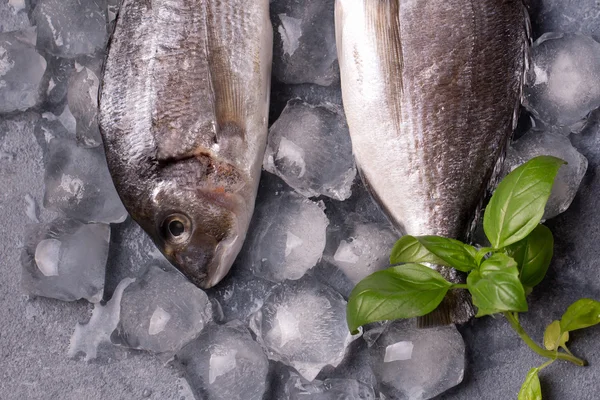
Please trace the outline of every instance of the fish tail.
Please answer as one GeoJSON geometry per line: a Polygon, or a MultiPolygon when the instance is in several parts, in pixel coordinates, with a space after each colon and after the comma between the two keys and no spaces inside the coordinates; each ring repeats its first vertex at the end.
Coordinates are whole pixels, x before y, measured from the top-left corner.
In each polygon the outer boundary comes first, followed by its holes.
{"type": "MultiPolygon", "coordinates": [[[[417,318],[417,324],[418,328],[428,328],[453,324],[461,324],[466,322],[472,318],[475,313],[470,297],[467,291],[463,290],[450,290],[440,305],[432,312],[424,316],[417,318]]],[[[465,276],[450,268],[440,266],[439,271],[446,279],[455,283],[465,282],[465,276]]]]}

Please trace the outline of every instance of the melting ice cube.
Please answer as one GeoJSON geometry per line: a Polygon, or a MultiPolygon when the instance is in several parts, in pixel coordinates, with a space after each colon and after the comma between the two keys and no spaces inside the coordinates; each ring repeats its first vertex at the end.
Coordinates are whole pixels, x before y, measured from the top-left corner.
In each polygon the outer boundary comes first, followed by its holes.
{"type": "Polygon", "coordinates": [[[47,66],[46,60],[35,50],[36,38],[36,27],[18,31],[0,33],[0,114],[16,111],[22,111],[40,104],[42,79],[47,66]]]}
{"type": "Polygon", "coordinates": [[[600,43],[589,37],[576,34],[564,34],[547,33],[537,40],[532,49],[533,60],[525,88],[524,105],[538,118],[549,125],[560,126],[569,126],[577,123],[584,119],[588,113],[600,106],[600,43]]]}
{"type": "Polygon", "coordinates": [[[183,368],[186,379],[195,392],[203,398],[214,400],[229,400],[233,399],[256,400],[261,400],[267,388],[268,361],[260,346],[253,340],[248,330],[237,321],[233,321],[225,325],[211,325],[206,328],[199,337],[184,347],[177,355],[177,359],[183,368]]]}
{"type": "Polygon", "coordinates": [[[328,103],[316,106],[295,99],[289,101],[278,120],[270,127],[268,144],[264,160],[264,168],[280,177],[297,191],[308,197],[323,195],[339,200],[344,200],[351,196],[351,187],[356,175],[348,127],[341,107],[328,103]]]}
{"type": "Polygon", "coordinates": [[[542,132],[531,130],[513,144],[508,150],[504,167],[505,175],[520,165],[537,156],[550,155],[565,160],[568,164],[561,166],[555,181],[551,195],[546,205],[544,219],[550,219],[567,210],[574,198],[587,169],[588,163],[587,159],[572,146],[569,138],[559,134],[548,132],[542,132]]]}
{"type": "Polygon", "coordinates": [[[337,366],[342,361],[349,343],[354,339],[348,331],[345,320],[346,302],[341,296],[330,288],[307,276],[298,281],[286,281],[275,287],[260,310],[252,316],[251,327],[260,342],[267,348],[269,358],[282,362],[293,367],[307,380],[313,380],[325,365],[337,366]]]}
{"type": "Polygon", "coordinates": [[[110,226],[103,224],[84,224],[74,220],[59,218],[48,224],[38,224],[29,234],[24,248],[21,255],[21,261],[23,268],[22,283],[26,291],[33,295],[48,297],[66,301],[72,301],[84,298],[92,302],[98,302],[102,299],[104,287],[110,235],[110,226]]]}

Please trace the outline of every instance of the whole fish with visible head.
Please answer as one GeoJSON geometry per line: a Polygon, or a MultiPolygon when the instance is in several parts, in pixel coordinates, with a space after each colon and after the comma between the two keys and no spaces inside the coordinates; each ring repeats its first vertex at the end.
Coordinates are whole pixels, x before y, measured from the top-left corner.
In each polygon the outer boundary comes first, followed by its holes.
{"type": "MultiPolygon", "coordinates": [[[[351,134],[353,149],[363,179],[384,210],[401,231],[413,235],[437,235],[465,240],[479,205],[501,164],[506,146],[517,121],[528,48],[528,17],[521,0],[336,0],[336,30],[344,106],[351,134]]],[[[454,297],[445,302],[432,317],[445,323],[466,321],[472,314],[471,306],[463,291],[451,291],[454,297]]],[[[455,271],[442,270],[446,277],[456,280],[455,271]]]]}
{"type": "Polygon", "coordinates": [[[225,276],[242,246],[253,211],[267,135],[272,43],[268,0],[125,0],[121,8],[106,63],[100,101],[100,124],[110,171],[122,201],[132,216],[153,239],[161,251],[195,284],[204,288],[213,286],[225,276]]]}

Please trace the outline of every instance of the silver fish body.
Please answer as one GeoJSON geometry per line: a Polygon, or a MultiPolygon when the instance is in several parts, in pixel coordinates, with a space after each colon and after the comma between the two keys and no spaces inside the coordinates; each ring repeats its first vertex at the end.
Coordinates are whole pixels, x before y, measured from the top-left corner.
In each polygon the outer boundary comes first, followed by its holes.
{"type": "Polygon", "coordinates": [[[272,43],[268,0],[125,0],[121,8],[107,58],[101,92],[99,121],[110,171],[122,201],[132,216],[152,238],[167,258],[198,286],[211,288],[225,276],[242,246],[253,211],[267,135],[272,43]]]}
{"type": "MultiPolygon", "coordinates": [[[[400,230],[410,235],[438,235],[464,240],[474,219],[478,206],[503,158],[505,149],[516,123],[528,48],[528,18],[521,0],[336,0],[336,35],[341,73],[343,101],[352,139],[353,151],[362,176],[379,203],[400,230]]],[[[453,316],[455,320],[466,319],[462,316],[453,316]]]]}

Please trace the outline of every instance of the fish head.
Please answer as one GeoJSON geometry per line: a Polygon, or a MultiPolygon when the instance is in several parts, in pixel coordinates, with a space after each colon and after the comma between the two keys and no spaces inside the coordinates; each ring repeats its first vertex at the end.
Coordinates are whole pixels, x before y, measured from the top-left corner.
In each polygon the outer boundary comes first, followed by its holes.
{"type": "Polygon", "coordinates": [[[147,211],[145,220],[147,225],[144,229],[149,232],[157,246],[173,265],[191,281],[200,288],[209,288],[217,284],[228,272],[242,246],[245,235],[245,229],[241,229],[239,214],[236,210],[240,202],[235,195],[203,189],[188,190],[179,188],[175,185],[166,185],[156,188],[152,196],[151,209],[147,211]]]}

